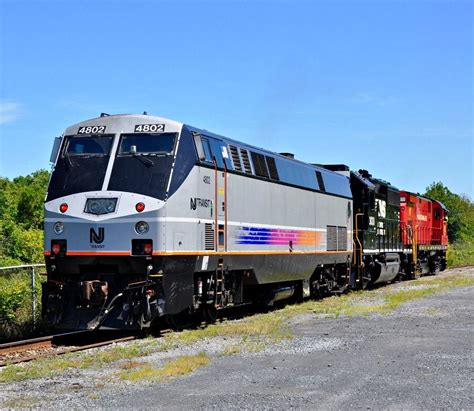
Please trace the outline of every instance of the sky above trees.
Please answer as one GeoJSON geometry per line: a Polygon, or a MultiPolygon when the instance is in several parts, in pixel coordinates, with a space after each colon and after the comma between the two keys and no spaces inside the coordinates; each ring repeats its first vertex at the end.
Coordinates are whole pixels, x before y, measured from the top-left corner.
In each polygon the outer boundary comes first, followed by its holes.
{"type": "Polygon", "coordinates": [[[473,1],[275,1],[107,1],[1,0],[0,8],[0,176],[11,178],[47,168],[53,137],[61,134],[66,126],[97,116],[101,113],[148,113],[164,116],[278,152],[289,151],[301,160],[318,163],[344,163],[355,169],[363,168],[401,188],[421,193],[432,181],[443,181],[453,192],[473,195],[473,1]]]}

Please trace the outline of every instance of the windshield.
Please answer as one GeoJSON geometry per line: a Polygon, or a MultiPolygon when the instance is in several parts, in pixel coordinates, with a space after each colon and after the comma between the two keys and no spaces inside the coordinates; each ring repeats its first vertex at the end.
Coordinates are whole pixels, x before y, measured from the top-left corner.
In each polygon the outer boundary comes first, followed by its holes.
{"type": "Polygon", "coordinates": [[[114,135],[93,135],[91,136],[66,136],[61,151],[62,155],[58,159],[53,171],[48,189],[47,201],[64,196],[81,192],[101,190],[104,180],[110,155],[114,135]]]}
{"type": "Polygon", "coordinates": [[[67,138],[63,155],[76,156],[108,156],[110,153],[113,137],[108,135],[101,135],[99,136],[84,137],[82,136],[68,136],[67,138]]]}
{"type": "Polygon", "coordinates": [[[137,154],[144,155],[171,154],[173,150],[176,136],[176,134],[165,133],[161,134],[124,134],[122,137],[118,154],[121,155],[132,155],[137,154]]]}
{"type": "Polygon", "coordinates": [[[122,134],[120,143],[108,186],[108,190],[133,192],[149,196],[160,199],[164,199],[173,161],[173,155],[174,147],[177,134],[173,133],[149,134],[122,134]]]}

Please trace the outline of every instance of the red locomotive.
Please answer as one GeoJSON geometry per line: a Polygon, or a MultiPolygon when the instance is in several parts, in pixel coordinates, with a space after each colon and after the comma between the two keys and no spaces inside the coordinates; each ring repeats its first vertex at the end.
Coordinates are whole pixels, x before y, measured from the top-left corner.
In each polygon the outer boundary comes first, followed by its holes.
{"type": "Polygon", "coordinates": [[[405,248],[411,248],[413,253],[413,260],[416,265],[414,272],[421,274],[432,273],[440,270],[444,270],[446,266],[446,251],[448,243],[447,230],[447,211],[443,204],[438,201],[405,191],[400,191],[400,223],[402,242],[405,248]]]}

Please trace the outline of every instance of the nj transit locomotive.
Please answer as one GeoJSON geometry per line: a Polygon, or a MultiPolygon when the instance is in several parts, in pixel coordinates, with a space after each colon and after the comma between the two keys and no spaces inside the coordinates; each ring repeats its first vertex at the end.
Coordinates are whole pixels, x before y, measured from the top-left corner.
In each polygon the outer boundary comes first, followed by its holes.
{"type": "Polygon", "coordinates": [[[54,165],[45,204],[45,255],[48,279],[43,288],[43,314],[54,327],[72,329],[122,328],[135,329],[148,328],[154,319],[165,318],[173,322],[184,313],[202,312],[211,320],[220,308],[251,303],[272,304],[279,300],[290,298],[298,299],[330,292],[339,292],[371,282],[390,281],[402,272],[408,275],[415,272],[414,250],[394,222],[399,216],[400,199],[387,218],[380,213],[380,201],[387,201],[387,191],[367,176],[350,171],[345,167],[312,165],[295,160],[290,154],[278,154],[235,141],[182,123],[147,115],[102,115],[98,118],[71,126],[56,140],[51,159],[54,165]],[[383,223],[392,239],[380,243],[381,232],[370,235],[373,217],[378,231],[383,223]],[[353,229],[353,221],[361,226],[356,234],[353,229]]]}

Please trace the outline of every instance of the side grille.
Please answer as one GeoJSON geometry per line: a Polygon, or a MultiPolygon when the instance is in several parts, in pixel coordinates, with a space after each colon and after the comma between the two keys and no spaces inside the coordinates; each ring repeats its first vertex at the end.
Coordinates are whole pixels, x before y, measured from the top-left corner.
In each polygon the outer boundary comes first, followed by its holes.
{"type": "Polygon", "coordinates": [[[327,226],[327,251],[337,251],[337,227],[335,226],[327,226]]]}
{"type": "Polygon", "coordinates": [[[258,153],[252,152],[251,151],[251,155],[255,173],[257,176],[264,177],[268,178],[269,176],[266,164],[264,155],[258,153]]]}
{"type": "Polygon", "coordinates": [[[209,223],[205,223],[205,250],[214,250],[215,245],[213,224],[209,223]]]}
{"type": "Polygon", "coordinates": [[[343,227],[339,226],[337,228],[337,239],[338,251],[343,251],[347,250],[347,227],[343,227]]]}
{"type": "Polygon", "coordinates": [[[276,180],[278,181],[279,179],[278,171],[276,165],[275,159],[272,157],[266,156],[266,159],[270,176],[271,179],[276,180]]]}
{"type": "Polygon", "coordinates": [[[244,172],[248,174],[252,174],[252,171],[249,158],[248,151],[244,149],[240,149],[240,153],[241,155],[244,172]]]}
{"type": "Polygon", "coordinates": [[[237,147],[233,146],[234,145],[229,145],[229,147],[232,159],[232,162],[235,170],[240,171],[242,171],[242,168],[239,155],[239,151],[238,151],[237,147]]]}

